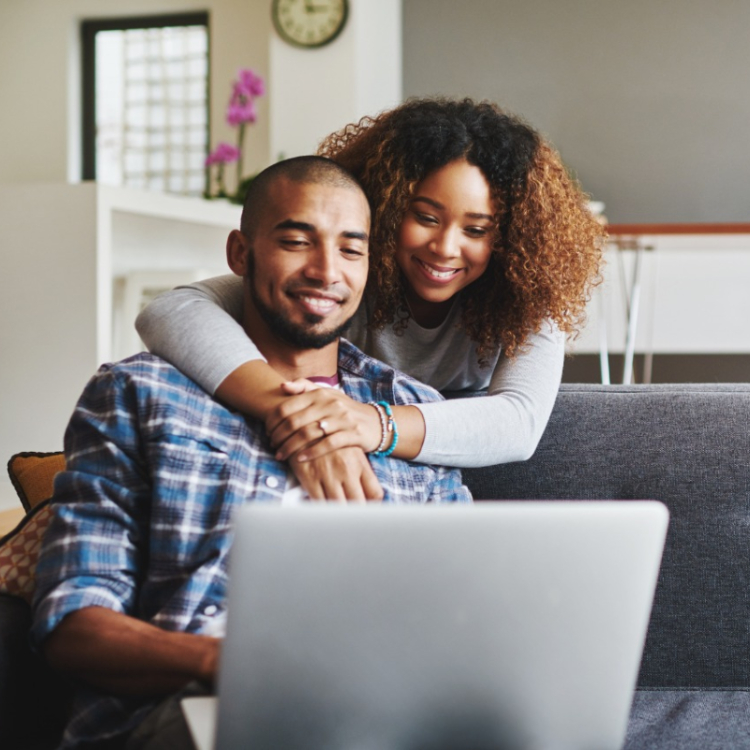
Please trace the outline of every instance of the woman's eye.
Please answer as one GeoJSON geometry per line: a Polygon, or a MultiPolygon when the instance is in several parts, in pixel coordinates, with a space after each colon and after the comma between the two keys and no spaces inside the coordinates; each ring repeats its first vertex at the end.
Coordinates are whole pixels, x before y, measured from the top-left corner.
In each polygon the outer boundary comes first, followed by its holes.
{"type": "Polygon", "coordinates": [[[414,211],[415,215],[420,222],[427,224],[437,224],[437,219],[433,216],[419,212],[414,211]]]}
{"type": "Polygon", "coordinates": [[[470,237],[475,238],[481,238],[487,236],[489,232],[489,229],[484,227],[468,227],[465,231],[470,237]]]}

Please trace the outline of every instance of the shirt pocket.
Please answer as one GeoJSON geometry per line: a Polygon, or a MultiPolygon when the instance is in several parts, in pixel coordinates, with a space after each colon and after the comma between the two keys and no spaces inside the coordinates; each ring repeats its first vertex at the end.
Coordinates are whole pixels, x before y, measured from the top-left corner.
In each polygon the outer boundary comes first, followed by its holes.
{"type": "Polygon", "coordinates": [[[151,455],[152,479],[152,505],[150,559],[152,568],[182,566],[189,567],[221,554],[222,540],[229,532],[232,508],[230,459],[228,441],[217,435],[187,434],[186,430],[172,429],[161,433],[150,440],[148,448],[151,455]]]}

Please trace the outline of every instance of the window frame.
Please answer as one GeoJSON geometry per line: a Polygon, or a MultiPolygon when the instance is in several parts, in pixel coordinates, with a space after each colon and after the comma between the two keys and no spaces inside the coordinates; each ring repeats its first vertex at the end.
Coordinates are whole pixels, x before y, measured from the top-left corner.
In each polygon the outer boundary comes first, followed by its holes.
{"type": "Polygon", "coordinates": [[[82,77],[81,146],[81,172],[82,180],[96,180],[96,34],[101,31],[141,29],[202,25],[206,27],[207,35],[207,53],[209,74],[206,81],[206,100],[207,104],[206,121],[206,137],[205,150],[208,155],[211,128],[210,111],[210,83],[211,57],[209,13],[206,11],[188,13],[104,18],[83,20],[80,24],[82,77]]]}

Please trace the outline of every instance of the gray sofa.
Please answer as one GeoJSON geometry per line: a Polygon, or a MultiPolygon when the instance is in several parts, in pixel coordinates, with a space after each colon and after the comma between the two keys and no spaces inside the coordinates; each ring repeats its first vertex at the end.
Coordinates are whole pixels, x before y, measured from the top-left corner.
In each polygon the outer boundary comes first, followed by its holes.
{"type": "MultiPolygon", "coordinates": [[[[526,462],[465,471],[464,477],[476,498],[513,499],[659,499],[670,508],[671,522],[626,743],[627,750],[750,748],[750,385],[585,386],[568,384],[561,389],[550,423],[534,456],[526,462]]],[[[47,708],[39,704],[51,689],[49,679],[24,649],[28,615],[23,601],[0,597],[0,741],[3,747],[50,747],[49,736],[32,745],[27,721],[39,727],[39,713],[60,708],[64,701],[54,697],[47,708]]]]}

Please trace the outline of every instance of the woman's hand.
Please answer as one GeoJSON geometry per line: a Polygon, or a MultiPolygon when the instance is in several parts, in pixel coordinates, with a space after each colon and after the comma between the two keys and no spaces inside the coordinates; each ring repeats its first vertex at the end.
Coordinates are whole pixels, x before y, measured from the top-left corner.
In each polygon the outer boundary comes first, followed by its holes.
{"type": "Polygon", "coordinates": [[[384,493],[363,451],[357,447],[346,447],[303,462],[294,457],[289,460],[289,464],[303,488],[313,501],[326,500],[344,502],[349,501],[382,500],[384,493]]]}
{"type": "Polygon", "coordinates": [[[379,444],[381,430],[379,416],[373,407],[355,401],[339,391],[301,379],[281,386],[288,398],[268,415],[266,423],[272,445],[278,448],[277,459],[287,461],[311,500],[348,501],[382,500],[384,493],[365,454],[367,447],[375,448],[379,444]]]}
{"type": "Polygon", "coordinates": [[[356,447],[367,453],[376,449],[380,443],[382,435],[381,423],[377,412],[372,406],[355,401],[336,389],[324,387],[302,379],[283,384],[282,389],[289,396],[271,411],[266,419],[266,426],[272,446],[277,449],[276,460],[287,460],[293,456],[298,464],[317,458],[346,447],[356,447]]]}

